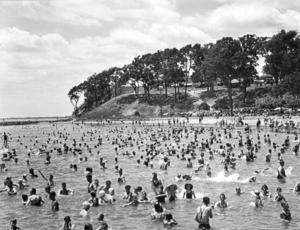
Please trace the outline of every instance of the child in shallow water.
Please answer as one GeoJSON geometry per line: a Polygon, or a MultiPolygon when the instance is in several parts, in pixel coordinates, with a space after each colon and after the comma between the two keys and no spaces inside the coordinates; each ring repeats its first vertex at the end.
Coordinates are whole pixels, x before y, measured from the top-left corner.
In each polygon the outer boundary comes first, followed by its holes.
{"type": "Polygon", "coordinates": [[[66,216],[64,219],[64,223],[62,227],[61,228],[61,229],[66,230],[70,230],[74,228],[74,225],[72,225],[70,216],[66,216]]]}
{"type": "Polygon", "coordinates": [[[264,184],[261,189],[262,191],[262,195],[263,197],[267,197],[271,198],[272,196],[271,192],[268,191],[268,186],[264,184]]]}
{"type": "Polygon", "coordinates": [[[279,202],[281,202],[286,201],[283,195],[282,194],[282,189],[279,187],[277,187],[277,193],[274,197],[274,201],[279,202]]]}
{"type": "Polygon", "coordinates": [[[178,222],[177,221],[173,219],[173,217],[171,213],[167,213],[165,216],[165,218],[163,222],[164,227],[172,227],[178,225],[178,222]]]}
{"type": "Polygon", "coordinates": [[[85,202],[84,201],[83,206],[81,210],[79,215],[83,217],[87,217],[89,214],[89,212],[88,212],[90,208],[91,207],[89,202],[85,202]]]}
{"type": "Polygon", "coordinates": [[[165,216],[165,210],[161,205],[161,204],[157,202],[154,204],[154,208],[152,209],[151,218],[153,220],[163,220],[165,216]]]}
{"type": "Polygon", "coordinates": [[[293,218],[291,218],[291,214],[290,212],[288,203],[284,202],[282,202],[281,205],[283,209],[281,213],[280,214],[280,218],[283,220],[289,221],[293,218]]]}

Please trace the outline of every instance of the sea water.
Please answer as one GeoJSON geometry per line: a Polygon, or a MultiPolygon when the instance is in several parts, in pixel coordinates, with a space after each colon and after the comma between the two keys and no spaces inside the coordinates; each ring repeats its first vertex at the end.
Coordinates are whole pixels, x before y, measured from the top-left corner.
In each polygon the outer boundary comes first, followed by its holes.
{"type": "MultiPolygon", "coordinates": [[[[121,207],[124,187],[128,183],[133,188],[139,185],[147,192],[150,198],[155,196],[149,184],[152,172],[158,172],[158,176],[165,179],[168,184],[176,184],[183,189],[186,182],[177,182],[173,179],[178,173],[191,175],[193,170],[185,167],[187,162],[178,160],[175,156],[171,158],[171,165],[166,173],[162,173],[159,169],[159,160],[154,160],[154,169],[136,166],[136,161],[141,155],[145,155],[145,143],[153,143],[147,138],[139,151],[137,146],[119,149],[118,164],[123,170],[127,183],[118,185],[117,180],[118,175],[114,171],[114,159],[116,155],[111,140],[121,133],[109,133],[108,129],[124,127],[124,132],[120,135],[130,135],[137,139],[137,134],[127,133],[133,131],[131,124],[124,125],[93,127],[86,125],[81,127],[68,124],[56,126],[44,124],[25,127],[15,126],[1,128],[1,134],[5,131],[10,133],[12,138],[9,142],[11,149],[16,148],[20,163],[5,162],[9,171],[0,173],[0,181],[2,185],[6,177],[11,176],[15,184],[30,167],[40,170],[47,176],[53,173],[56,186],[52,189],[57,192],[60,188],[62,182],[66,182],[68,188],[75,190],[75,195],[66,197],[59,197],[60,211],[52,212],[49,199],[45,199],[46,203],[42,207],[25,206],[21,204],[21,193],[29,194],[30,189],[19,191],[17,196],[10,197],[5,193],[0,193],[0,229],[8,229],[11,218],[16,218],[21,229],[37,230],[58,229],[63,225],[63,218],[67,215],[71,216],[75,229],[83,229],[84,223],[91,223],[96,230],[98,226],[96,217],[99,212],[104,213],[106,222],[115,229],[164,229],[161,222],[151,221],[150,216],[153,204],[140,204],[136,207],[121,207]],[[33,154],[28,158],[25,146],[33,148],[33,152],[37,152],[38,148],[33,146],[34,142],[38,140],[37,147],[45,143],[49,149],[60,147],[66,142],[61,138],[51,136],[51,141],[47,145],[48,133],[57,131],[70,134],[66,143],[71,146],[75,138],[79,144],[81,141],[82,133],[85,132],[84,140],[92,149],[93,155],[89,156],[85,148],[83,154],[88,156],[88,161],[78,163],[78,157],[71,154],[56,155],[55,151],[51,155],[51,165],[45,165],[45,156],[37,156],[33,154]],[[79,214],[83,202],[91,198],[87,192],[87,183],[84,171],[86,167],[93,167],[93,179],[99,179],[101,185],[105,185],[105,180],[111,180],[117,196],[117,202],[113,205],[105,205],[91,208],[89,218],[81,218],[79,214]],[[100,156],[108,160],[108,169],[100,169],[99,164],[100,156]],[[135,151],[138,156],[130,158],[121,155],[126,150],[130,152],[135,151]],[[103,139],[103,143],[99,148],[95,148],[99,134],[103,139]],[[70,164],[78,164],[78,172],[70,171],[70,164]],[[91,130],[98,131],[92,136],[86,133],[91,130]],[[61,144],[52,144],[53,139],[61,141],[61,144]],[[31,165],[26,167],[26,159],[30,160],[31,165]],[[111,138],[108,142],[105,138],[106,134],[111,138]],[[19,135],[22,145],[16,141],[19,135]],[[96,154],[99,149],[102,156],[96,154]]],[[[212,229],[300,229],[299,217],[300,205],[300,196],[293,194],[291,190],[299,179],[299,157],[293,156],[291,148],[283,155],[286,170],[290,165],[295,169],[289,171],[287,181],[283,184],[276,179],[276,171],[278,167],[277,155],[274,151],[271,163],[265,163],[265,156],[270,146],[262,144],[262,147],[257,154],[257,159],[253,162],[247,163],[245,159],[237,159],[237,165],[235,170],[231,169],[225,175],[220,163],[221,159],[218,155],[212,160],[207,159],[209,154],[205,153],[205,161],[209,163],[212,169],[212,178],[207,178],[204,170],[193,176],[192,182],[197,199],[193,200],[182,199],[183,191],[179,194],[177,202],[164,204],[167,211],[172,213],[174,218],[179,224],[173,229],[197,229],[197,224],[194,220],[197,207],[202,204],[202,196],[209,196],[212,203],[218,201],[219,193],[225,193],[230,208],[213,210],[214,216],[211,220],[212,229]],[[283,222],[279,220],[279,215],[282,209],[280,205],[271,199],[263,199],[263,208],[256,208],[248,204],[255,200],[250,191],[259,190],[263,184],[267,184],[274,197],[277,187],[281,187],[290,207],[292,218],[292,222],[283,222]],[[264,175],[257,175],[257,182],[248,184],[247,179],[252,176],[254,171],[260,171],[265,168],[269,168],[264,175]],[[234,194],[237,186],[241,187],[243,193],[240,197],[234,194]]],[[[39,194],[43,194],[47,182],[39,176],[35,179],[29,179],[30,188],[35,187],[39,194]]],[[[279,134],[269,133],[273,142],[281,145],[288,134],[279,134]]],[[[161,148],[165,149],[165,142],[168,146],[175,145],[173,140],[162,142],[161,148]]],[[[193,136],[189,138],[183,138],[179,144],[180,147],[190,141],[193,136]]],[[[237,140],[223,138],[223,143],[233,143],[237,144],[237,140]]],[[[197,136],[199,141],[203,138],[208,138],[208,132],[197,136]]],[[[233,152],[237,155],[240,149],[246,148],[235,147],[233,152]]],[[[259,134],[263,143],[263,135],[267,133],[263,131],[259,134]]],[[[150,128],[155,130],[159,127],[148,124],[150,128]]],[[[212,148],[219,148],[220,143],[215,143],[212,148]]],[[[258,140],[254,131],[253,135],[255,143],[258,140]]],[[[136,127],[137,131],[143,130],[143,127],[136,127]]],[[[192,160],[194,166],[198,165],[196,160],[192,160]]],[[[197,150],[197,157],[201,152],[197,150]]],[[[146,133],[141,135],[147,137],[146,133]]]]}

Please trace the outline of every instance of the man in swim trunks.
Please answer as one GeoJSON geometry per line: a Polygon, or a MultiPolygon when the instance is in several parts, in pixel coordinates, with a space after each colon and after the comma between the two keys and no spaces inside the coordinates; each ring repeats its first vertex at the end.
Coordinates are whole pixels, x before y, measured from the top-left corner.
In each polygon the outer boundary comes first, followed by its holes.
{"type": "Polygon", "coordinates": [[[74,191],[69,189],[67,189],[66,184],[64,181],[61,185],[62,185],[62,189],[59,191],[59,195],[70,195],[74,193],[74,191]]]}
{"type": "Polygon", "coordinates": [[[210,201],[209,197],[203,197],[203,204],[197,208],[197,213],[195,217],[195,220],[198,224],[199,222],[199,228],[204,229],[210,229],[209,220],[209,218],[213,218],[212,208],[208,206],[210,202],[210,201]]]}
{"type": "Polygon", "coordinates": [[[41,204],[45,203],[42,198],[41,196],[36,194],[36,189],[34,188],[32,188],[30,192],[30,196],[28,198],[27,205],[38,206],[43,205],[41,204]]]}

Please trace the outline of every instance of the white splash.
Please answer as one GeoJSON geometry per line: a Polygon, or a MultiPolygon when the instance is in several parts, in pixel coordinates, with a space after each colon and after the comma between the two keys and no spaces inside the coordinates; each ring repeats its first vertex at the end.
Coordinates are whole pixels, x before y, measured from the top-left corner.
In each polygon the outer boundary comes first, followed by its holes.
{"type": "Polygon", "coordinates": [[[217,174],[215,177],[208,178],[204,178],[194,177],[193,180],[200,181],[204,181],[221,182],[227,183],[230,182],[248,183],[249,183],[249,180],[251,177],[241,180],[240,179],[240,175],[238,173],[234,173],[230,175],[226,176],[224,172],[225,171],[222,171],[218,173],[217,174]]]}

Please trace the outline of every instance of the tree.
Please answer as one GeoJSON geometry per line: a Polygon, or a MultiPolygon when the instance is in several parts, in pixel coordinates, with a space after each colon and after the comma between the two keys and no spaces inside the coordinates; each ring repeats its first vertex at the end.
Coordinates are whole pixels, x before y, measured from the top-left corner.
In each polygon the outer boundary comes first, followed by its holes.
{"type": "Polygon", "coordinates": [[[139,57],[136,57],[131,64],[127,65],[125,65],[122,69],[123,74],[122,75],[120,81],[122,84],[126,84],[129,83],[133,89],[135,93],[136,96],[138,96],[139,92],[139,87],[141,83],[141,76],[139,71],[141,70],[137,69],[135,63],[139,57]]]}
{"type": "Polygon", "coordinates": [[[78,114],[78,104],[82,91],[82,90],[79,86],[75,86],[69,91],[68,96],[70,98],[70,102],[72,103],[74,109],[73,113],[76,118],[78,114]]]}
{"type": "Polygon", "coordinates": [[[146,95],[150,96],[150,91],[158,81],[158,79],[160,67],[159,57],[161,57],[156,53],[154,54],[146,54],[142,56],[137,56],[139,57],[135,58],[132,64],[136,69],[140,76],[140,80],[143,84],[144,92],[146,95]]]}
{"type": "MultiPolygon", "coordinates": [[[[172,72],[177,71],[175,70],[180,68],[179,64],[178,66],[179,61],[179,57],[178,50],[175,48],[171,49],[166,49],[163,51],[158,51],[159,59],[160,71],[159,71],[162,76],[162,81],[164,81],[165,91],[165,95],[167,98],[167,91],[168,85],[174,82],[173,75],[172,77],[172,72]]],[[[178,85],[178,89],[179,91],[179,87],[178,85]]]]}
{"type": "Polygon", "coordinates": [[[181,67],[184,74],[185,90],[184,98],[186,99],[187,97],[187,84],[191,74],[191,70],[194,69],[195,61],[194,62],[195,52],[194,47],[191,46],[193,45],[186,45],[179,50],[179,55],[178,55],[181,67]]]}
{"type": "Polygon", "coordinates": [[[243,52],[239,41],[234,39],[230,37],[226,37],[216,42],[216,43],[209,51],[204,62],[216,71],[219,77],[227,89],[231,115],[233,115],[233,105],[232,88],[231,83],[233,79],[238,79],[240,75],[241,71],[245,65],[245,58],[241,58],[241,52],[243,52]]]}
{"type": "Polygon", "coordinates": [[[214,83],[217,79],[217,75],[218,75],[217,71],[215,67],[215,63],[213,58],[214,57],[210,55],[213,53],[214,44],[210,43],[203,46],[202,52],[203,58],[201,63],[196,65],[195,72],[195,73],[199,74],[199,76],[202,82],[205,81],[207,84],[207,91],[214,91],[214,83]]]}
{"type": "Polygon", "coordinates": [[[118,90],[119,91],[121,87],[121,86],[120,82],[121,83],[120,79],[123,73],[122,68],[114,67],[108,70],[110,74],[110,85],[113,89],[114,97],[117,97],[119,94],[118,90]]]}
{"type": "Polygon", "coordinates": [[[257,99],[256,103],[256,107],[260,109],[272,109],[276,108],[278,103],[276,102],[277,100],[277,98],[270,96],[272,95],[268,95],[262,98],[257,99]]]}
{"type": "Polygon", "coordinates": [[[282,96],[287,93],[291,94],[294,98],[299,98],[300,94],[300,73],[298,72],[296,72],[291,74],[286,77],[276,86],[274,91],[277,96],[282,96]]]}
{"type": "Polygon", "coordinates": [[[270,74],[270,75],[274,76],[276,85],[278,84],[279,80],[281,80],[286,76],[292,73],[300,70],[299,64],[300,60],[300,40],[299,36],[297,32],[292,30],[287,32],[285,30],[281,30],[278,34],[276,34],[271,38],[267,39],[264,43],[264,49],[266,50],[265,61],[265,65],[263,68],[264,73],[270,74]]]}
{"type": "Polygon", "coordinates": [[[241,62],[239,79],[241,83],[241,89],[242,89],[244,93],[243,101],[245,104],[245,102],[247,95],[247,87],[249,87],[254,78],[258,76],[256,69],[258,65],[259,56],[261,53],[261,48],[262,41],[263,39],[253,34],[248,34],[244,36],[239,38],[240,43],[243,51],[238,54],[241,62]]]}

